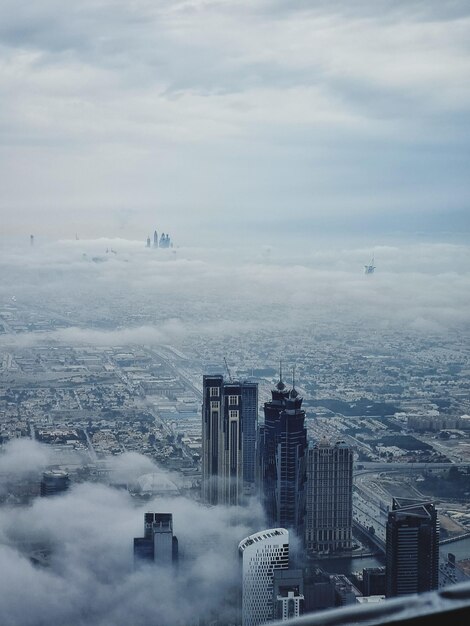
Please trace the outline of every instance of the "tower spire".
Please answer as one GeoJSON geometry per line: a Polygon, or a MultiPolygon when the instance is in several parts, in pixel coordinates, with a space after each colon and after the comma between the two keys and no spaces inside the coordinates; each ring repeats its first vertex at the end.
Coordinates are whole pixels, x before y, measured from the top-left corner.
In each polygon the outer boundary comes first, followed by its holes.
{"type": "Polygon", "coordinates": [[[276,386],[276,388],[280,391],[284,390],[285,388],[285,386],[282,379],[282,359],[280,359],[279,364],[279,381],[276,386]]]}

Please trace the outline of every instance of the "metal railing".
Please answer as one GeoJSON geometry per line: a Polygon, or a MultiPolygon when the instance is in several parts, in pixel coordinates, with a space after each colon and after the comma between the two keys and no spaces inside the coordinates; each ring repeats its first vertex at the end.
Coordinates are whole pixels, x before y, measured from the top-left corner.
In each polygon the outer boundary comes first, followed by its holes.
{"type": "Polygon", "coordinates": [[[302,626],[380,626],[396,624],[403,626],[431,626],[435,625],[452,626],[468,626],[470,622],[470,582],[466,582],[447,587],[438,591],[385,600],[381,603],[370,605],[354,605],[318,612],[309,613],[283,622],[275,622],[275,625],[302,626]]]}

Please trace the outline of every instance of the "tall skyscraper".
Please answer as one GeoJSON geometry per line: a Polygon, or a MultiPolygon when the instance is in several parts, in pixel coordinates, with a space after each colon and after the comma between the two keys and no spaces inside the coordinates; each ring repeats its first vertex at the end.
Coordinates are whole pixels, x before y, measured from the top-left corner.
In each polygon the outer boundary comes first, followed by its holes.
{"type": "Polygon", "coordinates": [[[40,493],[41,497],[46,497],[59,494],[67,490],[70,484],[69,475],[67,472],[54,470],[44,472],[42,480],[40,484],[40,493]]]}
{"type": "Polygon", "coordinates": [[[432,503],[402,498],[392,498],[392,509],[389,513],[386,530],[386,597],[400,596],[433,590],[438,588],[439,559],[439,523],[437,517],[437,511],[432,503]]]}
{"type": "Polygon", "coordinates": [[[153,247],[155,247],[157,248],[159,244],[158,243],[158,234],[156,230],[154,231],[153,240],[153,247]]]}
{"type": "Polygon", "coordinates": [[[262,482],[263,496],[267,517],[271,524],[282,526],[294,531],[299,537],[303,538],[304,530],[305,503],[306,461],[307,437],[304,425],[305,412],[301,407],[303,401],[293,385],[292,390],[287,390],[280,375],[280,380],[272,391],[272,399],[264,405],[265,422],[264,427],[264,440],[260,445],[262,452],[262,482]]]}
{"type": "Polygon", "coordinates": [[[172,514],[166,513],[145,513],[144,518],[144,538],[134,538],[134,558],[136,562],[142,561],[153,561],[162,565],[169,564],[177,561],[178,557],[178,540],[173,534],[173,523],[172,514]]]}
{"type": "Polygon", "coordinates": [[[308,551],[312,553],[326,553],[351,549],[352,545],[352,504],[353,482],[353,450],[343,442],[338,442],[333,446],[325,439],[316,444],[310,443],[307,455],[307,482],[305,544],[308,551]]]}
{"type": "Polygon", "coordinates": [[[203,496],[206,502],[213,504],[240,504],[244,495],[253,492],[255,481],[255,467],[258,402],[258,388],[256,383],[234,381],[224,382],[223,375],[203,376],[203,393],[202,426],[203,441],[202,450],[203,496]]]}
{"type": "Polygon", "coordinates": [[[242,561],[242,626],[256,626],[273,620],[274,614],[273,592],[274,588],[274,570],[288,570],[289,562],[289,534],[287,530],[282,528],[276,528],[262,531],[249,536],[240,542],[239,551],[242,561]]]}

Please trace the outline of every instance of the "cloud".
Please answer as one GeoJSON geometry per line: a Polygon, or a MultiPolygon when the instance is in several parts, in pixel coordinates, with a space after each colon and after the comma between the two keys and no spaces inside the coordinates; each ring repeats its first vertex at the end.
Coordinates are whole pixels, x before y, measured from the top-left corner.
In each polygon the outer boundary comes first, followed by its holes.
{"type": "Polygon", "coordinates": [[[169,251],[146,250],[141,242],[110,241],[106,242],[64,242],[24,253],[7,251],[0,259],[0,268],[9,281],[0,288],[6,303],[21,311],[32,306],[39,318],[28,331],[10,327],[5,316],[6,326],[0,336],[0,346],[23,348],[56,344],[78,346],[130,346],[192,345],[200,339],[246,336],[261,332],[307,331],[314,323],[335,320],[336,324],[365,323],[370,327],[438,329],[442,332],[468,326],[470,255],[467,245],[422,243],[363,247],[300,247],[295,251],[281,246],[271,247],[267,256],[263,247],[219,251],[206,248],[169,251]],[[106,245],[118,251],[105,262],[97,264],[82,258],[82,248],[91,256],[106,245]],[[364,276],[363,268],[374,252],[377,268],[375,276],[364,276]],[[47,303],[45,311],[36,308],[39,301],[47,303]]]}
{"type": "Polygon", "coordinates": [[[44,469],[51,463],[52,457],[49,447],[28,439],[13,439],[1,447],[0,460],[0,474],[12,474],[20,476],[34,472],[38,472],[44,469]]]}
{"type": "Polygon", "coordinates": [[[107,0],[67,6],[57,0],[43,0],[33,9],[23,2],[4,1],[0,10],[0,88],[5,95],[0,122],[4,149],[0,154],[3,176],[0,198],[6,232],[20,234],[32,223],[44,234],[62,235],[76,229],[93,235],[132,227],[154,214],[186,229],[189,236],[202,233],[215,217],[268,220],[274,215],[289,215],[308,220],[318,215],[362,215],[366,206],[383,218],[391,208],[397,212],[463,210],[469,199],[465,174],[468,134],[470,52],[467,34],[470,17],[467,3],[377,2],[281,3],[277,0],[258,2],[160,2],[107,0]]]}
{"type": "Polygon", "coordinates": [[[6,624],[28,626],[47,624],[59,624],[103,626],[137,625],[156,622],[163,625],[186,624],[199,617],[205,617],[213,611],[227,618],[230,610],[226,600],[239,576],[237,546],[239,541],[256,529],[263,529],[264,522],[258,504],[246,509],[217,507],[210,508],[181,497],[168,500],[157,499],[139,507],[128,494],[100,485],[82,484],[75,486],[62,497],[36,499],[30,508],[4,509],[0,525],[1,559],[8,576],[2,581],[0,621],[6,624]],[[132,538],[143,534],[143,516],[145,511],[173,512],[174,533],[178,536],[181,558],[180,566],[174,571],[158,567],[133,568],[132,538]],[[27,546],[36,544],[50,549],[50,566],[45,568],[34,566],[29,562],[27,546]]]}

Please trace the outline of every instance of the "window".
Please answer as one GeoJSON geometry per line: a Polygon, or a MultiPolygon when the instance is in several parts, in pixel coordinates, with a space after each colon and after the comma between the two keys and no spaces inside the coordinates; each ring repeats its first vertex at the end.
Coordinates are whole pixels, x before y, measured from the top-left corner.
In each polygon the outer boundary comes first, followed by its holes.
{"type": "Polygon", "coordinates": [[[219,395],[219,388],[217,387],[210,387],[210,396],[213,397],[218,397],[219,395]]]}
{"type": "Polygon", "coordinates": [[[239,412],[236,410],[230,410],[229,413],[229,418],[234,419],[238,419],[239,415],[239,412]]]}
{"type": "Polygon", "coordinates": [[[234,395],[229,395],[229,406],[238,405],[238,396],[234,395]]]}
{"type": "Polygon", "coordinates": [[[219,402],[217,401],[211,401],[211,409],[215,410],[219,410],[219,402]]]}

